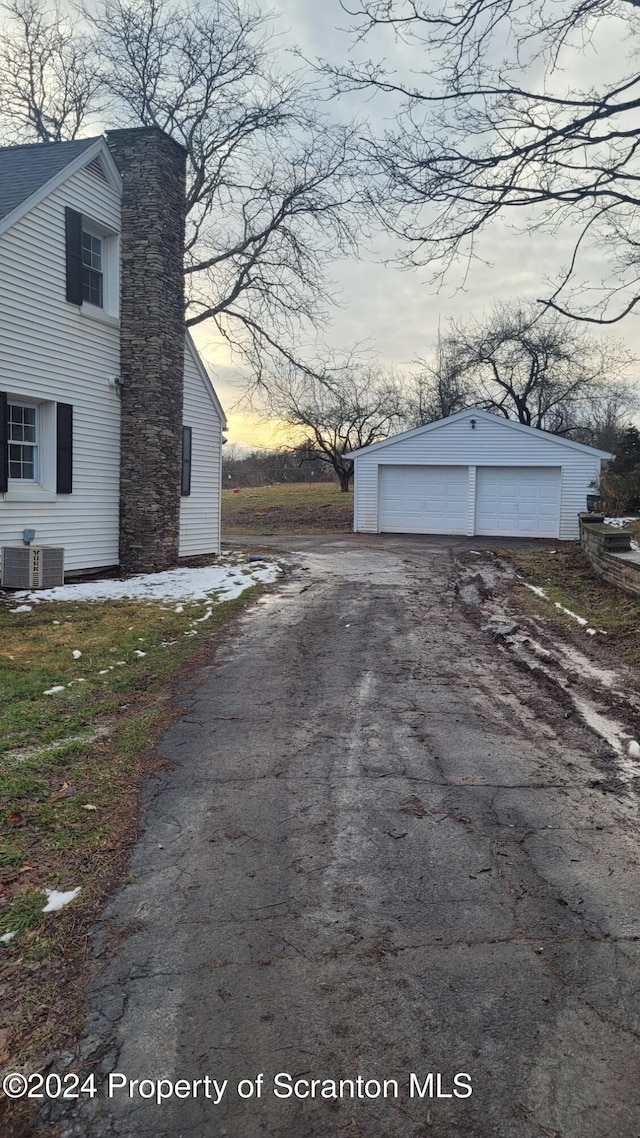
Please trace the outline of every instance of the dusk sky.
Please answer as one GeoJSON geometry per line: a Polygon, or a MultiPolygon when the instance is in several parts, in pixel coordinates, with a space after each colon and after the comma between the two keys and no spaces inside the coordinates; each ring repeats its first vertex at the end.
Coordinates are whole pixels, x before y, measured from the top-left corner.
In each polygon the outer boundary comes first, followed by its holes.
{"type": "MultiPolygon", "coordinates": [[[[394,256],[398,246],[382,233],[355,259],[342,260],[330,267],[340,305],[331,312],[331,322],[323,334],[327,343],[338,348],[363,340],[383,365],[407,372],[416,358],[428,356],[434,345],[440,320],[443,327],[450,317],[482,316],[496,301],[540,297],[562,266],[568,263],[572,246],[571,233],[516,233],[504,220],[495,221],[483,234],[477,248],[481,258],[472,264],[461,289],[462,270],[452,276],[438,293],[431,284],[429,269],[406,271],[383,262],[394,256]]],[[[345,60],[352,42],[345,30],[350,20],[336,0],[319,5],[313,0],[278,0],[271,10],[280,14],[275,26],[281,28],[281,63],[286,60],[285,48],[298,46],[305,57],[345,60]]],[[[600,25],[598,39],[584,56],[572,51],[557,82],[589,84],[606,76],[613,65],[620,72],[620,26],[611,21],[600,25]]],[[[242,368],[231,361],[225,345],[215,341],[203,326],[195,329],[195,337],[213,375],[222,402],[229,412],[242,391],[242,368]]],[[[391,32],[384,30],[359,54],[381,57],[405,75],[424,64],[424,56],[395,42],[391,32]]],[[[271,430],[251,416],[230,412],[229,441],[244,445],[267,445],[272,439],[271,430]]],[[[350,96],[339,109],[345,117],[366,116],[381,128],[394,109],[383,97],[350,96]]],[[[602,334],[619,339],[640,356],[640,323],[634,314],[602,334]]],[[[599,279],[598,255],[593,253],[588,267],[592,279],[599,279]]],[[[513,219],[522,228],[523,216],[513,219]]]]}

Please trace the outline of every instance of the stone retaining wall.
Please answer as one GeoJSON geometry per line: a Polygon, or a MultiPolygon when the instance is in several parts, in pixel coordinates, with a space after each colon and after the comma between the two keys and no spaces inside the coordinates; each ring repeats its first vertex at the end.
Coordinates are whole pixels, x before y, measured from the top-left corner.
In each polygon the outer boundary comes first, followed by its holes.
{"type": "Polygon", "coordinates": [[[631,534],[625,530],[606,525],[601,514],[580,515],[580,538],[582,547],[589,561],[598,574],[610,583],[633,596],[640,596],[640,553],[631,549],[631,534]]]}

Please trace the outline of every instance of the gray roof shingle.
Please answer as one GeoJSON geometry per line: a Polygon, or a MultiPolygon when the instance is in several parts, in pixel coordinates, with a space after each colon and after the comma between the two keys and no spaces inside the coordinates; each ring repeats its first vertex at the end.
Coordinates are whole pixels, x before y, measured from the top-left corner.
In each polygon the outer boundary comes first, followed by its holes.
{"type": "Polygon", "coordinates": [[[39,143],[0,148],[0,218],[3,218],[29,197],[96,141],[96,137],[64,142],[39,143]]]}

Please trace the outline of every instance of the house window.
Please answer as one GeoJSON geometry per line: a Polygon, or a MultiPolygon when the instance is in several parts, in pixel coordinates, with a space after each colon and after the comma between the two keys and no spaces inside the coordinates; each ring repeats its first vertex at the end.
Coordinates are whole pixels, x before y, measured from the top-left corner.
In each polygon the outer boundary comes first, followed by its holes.
{"type": "Polygon", "coordinates": [[[82,300],[98,307],[103,307],[103,239],[95,235],[83,230],[82,235],[82,300]]]}
{"type": "Polygon", "coordinates": [[[8,474],[10,479],[22,481],[36,482],[38,478],[38,428],[36,407],[22,404],[8,403],[7,439],[8,449],[8,474]]]}

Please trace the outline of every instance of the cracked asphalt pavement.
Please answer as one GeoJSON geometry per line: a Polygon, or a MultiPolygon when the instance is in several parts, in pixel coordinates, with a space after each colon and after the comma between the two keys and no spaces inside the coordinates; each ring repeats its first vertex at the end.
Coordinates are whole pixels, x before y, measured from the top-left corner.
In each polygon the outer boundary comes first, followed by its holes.
{"type": "Polygon", "coordinates": [[[242,619],[238,635],[219,654],[160,748],[168,763],[147,788],[144,827],[126,884],[96,929],[96,974],[88,999],[88,1024],[79,1053],[103,1075],[116,1070],[133,1079],[227,1079],[229,1085],[219,1105],[200,1095],[157,1104],[125,1091],[75,1107],[61,1119],[60,1138],[260,1138],[400,1138],[468,1136],[510,1138],[636,1138],[640,1133],[640,937],[637,800],[632,793],[604,794],[597,777],[608,746],[555,697],[553,686],[520,667],[500,640],[484,631],[455,596],[455,564],[445,542],[315,539],[297,543],[296,569],[275,592],[264,595],[242,619]],[[302,1079],[396,1079],[398,1097],[277,1099],[271,1080],[280,1071],[302,1079]],[[236,1083],[261,1073],[265,1080],[262,1098],[241,1099],[236,1083]],[[421,1083],[433,1072],[433,1097],[409,1095],[412,1072],[421,1083]],[[471,1077],[472,1096],[453,1096],[454,1075],[471,1077]]]}

